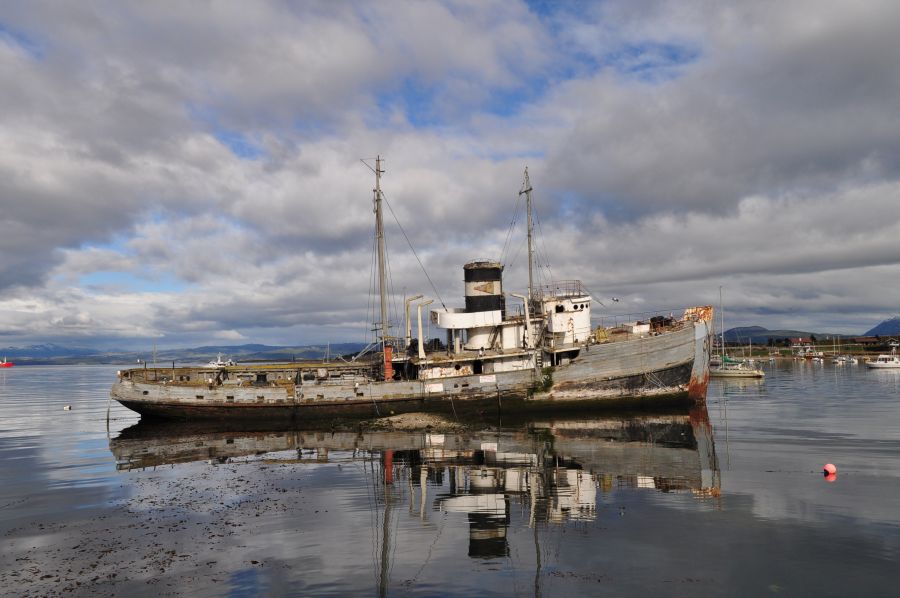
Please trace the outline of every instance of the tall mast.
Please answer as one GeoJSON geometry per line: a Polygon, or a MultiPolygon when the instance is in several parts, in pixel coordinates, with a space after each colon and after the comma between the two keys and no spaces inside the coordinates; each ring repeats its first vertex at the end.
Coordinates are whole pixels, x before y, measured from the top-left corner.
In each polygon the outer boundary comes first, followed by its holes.
{"type": "Polygon", "coordinates": [[[380,304],[380,314],[381,320],[380,325],[382,350],[389,334],[388,325],[386,290],[385,246],[382,205],[382,195],[380,183],[381,175],[384,172],[381,167],[381,159],[379,154],[376,158],[375,172],[376,176],[376,185],[374,190],[374,210],[376,217],[376,230],[378,277],[380,304]]]}
{"type": "Polygon", "coordinates": [[[525,194],[527,207],[527,233],[528,255],[528,272],[529,276],[528,289],[528,301],[532,301],[533,297],[533,244],[532,246],[533,234],[532,203],[532,186],[531,186],[527,167],[526,165],[524,176],[523,188],[518,195],[525,194]]]}
{"type": "Polygon", "coordinates": [[[723,288],[720,284],[719,288],[720,300],[720,332],[721,336],[720,349],[722,365],[723,367],[725,363],[725,340],[724,331],[725,333],[724,324],[724,311],[722,294],[723,292],[723,288]]]}

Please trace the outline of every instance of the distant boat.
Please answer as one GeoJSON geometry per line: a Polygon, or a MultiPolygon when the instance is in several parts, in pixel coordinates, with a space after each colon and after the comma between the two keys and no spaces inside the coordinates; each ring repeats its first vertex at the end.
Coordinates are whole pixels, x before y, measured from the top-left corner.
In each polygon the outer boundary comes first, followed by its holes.
{"type": "Polygon", "coordinates": [[[859,362],[855,357],[848,355],[841,355],[833,358],[832,363],[837,365],[846,364],[855,364],[859,362]]]}
{"type": "Polygon", "coordinates": [[[724,310],[722,298],[721,287],[720,288],[720,319],[721,337],[720,348],[721,352],[718,365],[714,366],[710,363],[709,373],[711,377],[728,378],[763,378],[765,375],[763,371],[728,357],[725,353],[724,322],[724,310]]]}
{"type": "Polygon", "coordinates": [[[714,368],[710,367],[710,376],[721,378],[764,378],[765,374],[761,369],[754,368],[740,362],[738,363],[724,363],[720,366],[714,368]]]}
{"type": "Polygon", "coordinates": [[[6,368],[13,367],[14,363],[6,360],[5,356],[0,363],[0,368],[6,368]]]}
{"type": "Polygon", "coordinates": [[[222,367],[235,366],[237,363],[230,359],[224,360],[222,354],[218,353],[216,359],[208,362],[207,366],[212,367],[222,367]]]}
{"type": "Polygon", "coordinates": [[[874,369],[900,369],[900,356],[897,355],[898,343],[891,343],[891,354],[880,354],[874,361],[870,361],[866,363],[866,367],[874,369]]]}

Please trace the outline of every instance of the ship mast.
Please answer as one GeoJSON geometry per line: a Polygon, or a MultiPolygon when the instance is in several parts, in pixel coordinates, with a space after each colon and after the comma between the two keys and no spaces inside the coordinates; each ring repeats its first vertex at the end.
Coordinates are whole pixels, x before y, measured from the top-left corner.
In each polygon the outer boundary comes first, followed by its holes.
{"type": "Polygon", "coordinates": [[[382,195],[380,181],[383,171],[381,167],[381,159],[379,154],[376,158],[375,173],[376,177],[376,184],[374,190],[374,210],[376,217],[377,260],[380,303],[380,314],[381,320],[380,324],[381,336],[380,342],[383,350],[389,332],[388,325],[386,290],[386,271],[385,246],[382,204],[382,195]]]}
{"type": "Polygon", "coordinates": [[[531,187],[527,165],[524,174],[524,178],[523,187],[519,195],[525,194],[527,207],[527,233],[528,255],[528,302],[532,301],[534,289],[533,282],[533,230],[532,207],[532,185],[531,187]]]}

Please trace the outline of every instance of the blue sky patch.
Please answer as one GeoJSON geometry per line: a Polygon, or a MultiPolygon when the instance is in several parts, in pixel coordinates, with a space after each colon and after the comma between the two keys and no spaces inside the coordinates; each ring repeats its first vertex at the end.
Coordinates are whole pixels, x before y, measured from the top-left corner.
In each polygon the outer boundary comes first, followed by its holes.
{"type": "Polygon", "coordinates": [[[111,288],[127,292],[180,292],[186,290],[188,285],[169,275],[155,276],[150,275],[145,277],[126,272],[98,271],[80,277],[79,285],[86,288],[107,289],[111,288]]]}
{"type": "Polygon", "coordinates": [[[700,52],[698,48],[672,43],[645,42],[625,45],[606,56],[603,62],[621,74],[633,77],[648,83],[660,82],[677,77],[677,68],[694,62],[699,58],[700,52]]]}
{"type": "Polygon", "coordinates": [[[522,84],[513,88],[493,87],[484,82],[479,84],[486,88],[483,99],[475,100],[469,105],[452,104],[442,105],[443,85],[439,83],[427,83],[416,77],[406,77],[399,86],[378,94],[376,100],[379,114],[385,116],[398,109],[403,113],[407,121],[415,128],[441,127],[451,123],[460,123],[460,116],[464,122],[467,115],[480,114],[489,114],[503,118],[515,116],[524,107],[540,98],[550,86],[550,79],[542,75],[523,79],[522,84]]]}
{"type": "Polygon", "coordinates": [[[0,22],[0,42],[17,47],[23,50],[30,56],[35,59],[41,59],[44,55],[44,48],[33,38],[20,31],[15,30],[0,22]]]}
{"type": "Polygon", "coordinates": [[[218,114],[215,109],[207,105],[197,104],[188,104],[186,107],[189,117],[205,126],[210,134],[227,147],[236,156],[242,159],[253,160],[263,156],[264,152],[260,146],[249,139],[244,133],[225,127],[220,121],[218,114]]]}
{"type": "Polygon", "coordinates": [[[436,85],[427,85],[419,81],[417,77],[407,77],[400,83],[399,88],[392,88],[376,95],[376,101],[380,115],[388,114],[399,108],[403,113],[410,124],[417,128],[442,125],[443,120],[439,116],[434,104],[437,96],[437,90],[436,85]]]}
{"type": "Polygon", "coordinates": [[[228,147],[235,156],[244,159],[252,160],[261,157],[264,153],[259,146],[249,141],[245,134],[235,131],[231,131],[224,129],[217,129],[211,133],[222,143],[228,147]]]}

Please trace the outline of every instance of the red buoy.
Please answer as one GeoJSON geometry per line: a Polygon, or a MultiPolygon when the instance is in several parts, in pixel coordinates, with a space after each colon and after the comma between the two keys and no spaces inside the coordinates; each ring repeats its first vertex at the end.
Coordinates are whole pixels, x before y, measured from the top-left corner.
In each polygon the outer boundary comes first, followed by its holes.
{"type": "Polygon", "coordinates": [[[823,469],[826,476],[830,475],[834,475],[837,473],[837,469],[835,465],[831,463],[827,463],[824,467],[823,469]]]}

